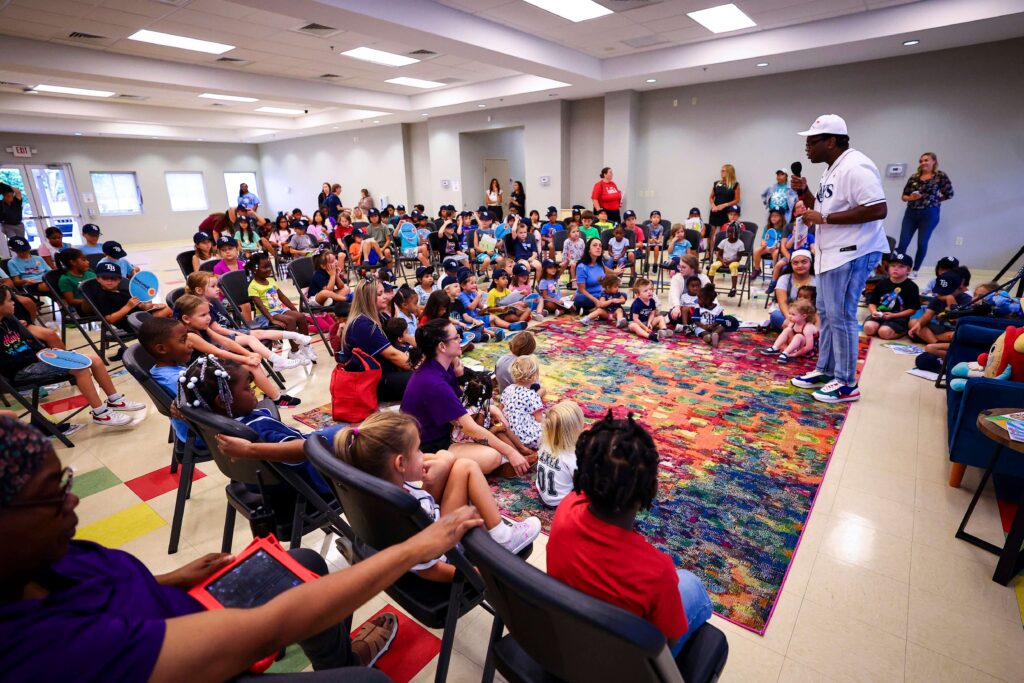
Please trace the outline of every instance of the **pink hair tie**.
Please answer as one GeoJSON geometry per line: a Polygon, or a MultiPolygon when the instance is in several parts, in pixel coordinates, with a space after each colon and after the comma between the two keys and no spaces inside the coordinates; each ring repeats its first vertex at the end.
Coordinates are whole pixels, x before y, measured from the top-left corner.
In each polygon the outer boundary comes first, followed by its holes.
{"type": "Polygon", "coordinates": [[[358,427],[354,427],[353,430],[353,435],[356,436],[359,434],[359,429],[358,427]]]}

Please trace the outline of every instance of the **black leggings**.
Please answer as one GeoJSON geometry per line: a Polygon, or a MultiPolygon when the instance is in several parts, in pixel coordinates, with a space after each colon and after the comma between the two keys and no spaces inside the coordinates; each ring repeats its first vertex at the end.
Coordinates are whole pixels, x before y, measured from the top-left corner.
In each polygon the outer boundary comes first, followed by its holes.
{"type": "Polygon", "coordinates": [[[398,370],[390,371],[384,370],[382,374],[381,378],[377,386],[377,397],[379,401],[392,402],[401,401],[403,397],[407,385],[412,375],[412,371],[398,370]]]}

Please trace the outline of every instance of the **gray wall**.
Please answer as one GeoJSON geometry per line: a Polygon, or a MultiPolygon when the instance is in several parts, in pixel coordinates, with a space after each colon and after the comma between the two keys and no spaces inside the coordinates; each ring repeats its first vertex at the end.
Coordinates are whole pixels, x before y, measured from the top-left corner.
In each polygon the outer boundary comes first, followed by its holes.
{"type": "MultiPolygon", "coordinates": [[[[931,240],[925,269],[946,253],[957,255],[969,267],[999,269],[1024,242],[1021,214],[1020,180],[1024,165],[1024,79],[1021,74],[1024,39],[787,74],[642,93],[638,120],[635,186],[626,191],[632,208],[645,214],[655,207],[677,222],[691,206],[699,206],[707,217],[708,195],[723,163],[734,164],[743,193],[744,217],[763,225],[765,215],[759,193],[774,180],[774,171],[800,159],[805,173],[815,185],[824,167],[810,165],[803,152],[803,139],[797,136],[821,113],[838,113],[848,121],[852,145],[872,158],[883,173],[887,163],[906,163],[911,174],[922,151],[933,151],[953,182],[956,196],[943,205],[941,221],[931,240]],[[955,245],[956,237],[963,237],[963,246],[955,245]]],[[[885,223],[888,234],[898,237],[905,204],[899,198],[906,178],[883,181],[890,211],[885,223]]]]}
{"type": "Polygon", "coordinates": [[[197,226],[209,213],[226,209],[238,196],[227,197],[223,176],[224,171],[248,171],[256,173],[262,198],[267,199],[260,171],[260,161],[256,145],[244,144],[181,142],[131,139],[35,135],[0,133],[0,163],[27,163],[31,164],[70,163],[79,193],[94,193],[90,177],[90,171],[132,171],[136,173],[143,200],[143,214],[127,216],[100,216],[95,204],[80,203],[84,214],[91,206],[96,215],[85,214],[84,222],[94,222],[101,226],[105,238],[126,244],[175,240],[188,243],[197,226]],[[171,212],[164,171],[203,171],[209,211],[171,212]],[[27,145],[38,150],[30,159],[16,158],[5,149],[13,145],[27,145]]]}
{"type": "Polygon", "coordinates": [[[589,198],[594,185],[599,178],[600,169],[606,165],[603,151],[604,137],[604,98],[591,98],[583,100],[568,102],[569,116],[568,131],[569,149],[569,201],[564,204],[565,209],[574,204],[580,204],[588,208],[592,206],[589,198]]]}
{"type": "MultiPolygon", "coordinates": [[[[509,174],[512,179],[524,181],[525,171],[525,158],[524,129],[519,127],[482,132],[462,133],[459,138],[463,201],[468,209],[474,210],[484,203],[490,179],[484,177],[484,165],[486,159],[504,159],[508,161],[509,174]]],[[[503,190],[506,204],[512,190],[512,185],[508,178],[498,177],[499,182],[503,190]]],[[[532,198],[528,196],[528,203],[533,207],[532,198]]]]}

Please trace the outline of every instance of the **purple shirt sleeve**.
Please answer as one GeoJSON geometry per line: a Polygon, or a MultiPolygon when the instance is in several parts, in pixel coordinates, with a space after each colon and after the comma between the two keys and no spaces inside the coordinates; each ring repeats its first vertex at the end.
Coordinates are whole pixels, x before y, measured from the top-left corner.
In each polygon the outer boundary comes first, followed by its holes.
{"type": "Polygon", "coordinates": [[[415,371],[407,386],[401,405],[401,410],[414,416],[419,421],[421,441],[428,442],[438,440],[450,434],[452,421],[457,420],[467,412],[456,390],[455,378],[451,369],[446,370],[432,359],[415,371]]]}

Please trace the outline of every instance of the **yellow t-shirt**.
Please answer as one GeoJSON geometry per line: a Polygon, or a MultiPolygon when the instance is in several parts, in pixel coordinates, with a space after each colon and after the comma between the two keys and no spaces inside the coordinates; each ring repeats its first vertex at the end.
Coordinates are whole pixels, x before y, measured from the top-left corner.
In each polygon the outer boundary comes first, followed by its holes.
{"type": "Polygon", "coordinates": [[[249,283],[247,292],[250,297],[255,297],[259,299],[270,314],[275,315],[287,310],[279,297],[277,281],[271,276],[264,285],[259,284],[255,279],[249,283]]]}
{"type": "Polygon", "coordinates": [[[487,297],[487,307],[491,308],[497,307],[501,304],[497,303],[502,299],[511,294],[511,290],[508,289],[500,290],[496,288],[489,290],[487,297]]]}

